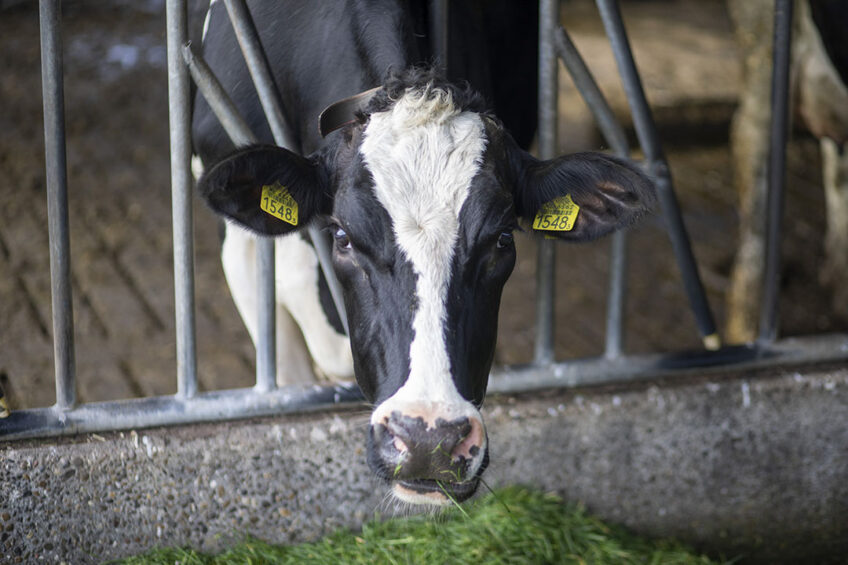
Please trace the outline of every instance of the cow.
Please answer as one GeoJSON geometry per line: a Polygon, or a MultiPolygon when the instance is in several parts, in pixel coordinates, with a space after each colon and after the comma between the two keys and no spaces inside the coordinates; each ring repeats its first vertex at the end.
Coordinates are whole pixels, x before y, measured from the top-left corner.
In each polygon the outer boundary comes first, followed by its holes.
{"type": "MultiPolygon", "coordinates": [[[[833,309],[838,312],[848,311],[848,221],[848,154],[845,150],[848,133],[848,44],[844,31],[848,25],[848,4],[841,0],[796,0],[792,35],[791,86],[795,109],[808,129],[820,140],[826,208],[825,260],[820,272],[820,280],[831,287],[833,309]]],[[[749,342],[755,340],[764,268],[765,220],[766,167],[769,137],[772,34],[775,3],[771,0],[728,0],[728,7],[742,58],[743,78],[739,106],[731,126],[731,147],[734,169],[734,185],[740,197],[740,242],[732,271],[727,303],[728,319],[726,333],[729,342],[749,342]]]]}
{"type": "MultiPolygon", "coordinates": [[[[372,405],[366,455],[371,470],[390,484],[393,496],[408,503],[438,505],[465,500],[473,494],[488,463],[488,437],[480,411],[493,358],[501,291],[515,264],[514,233],[524,227],[568,242],[589,241],[633,223],[650,208],[655,198],[652,182],[634,163],[600,153],[583,153],[541,161],[527,153],[473,85],[504,109],[525,145],[529,139],[525,108],[510,113],[502,93],[522,92],[513,82],[529,69],[517,65],[514,78],[487,55],[484,36],[475,38],[483,13],[474,2],[452,2],[469,16],[459,47],[449,59],[451,71],[471,82],[449,79],[434,65],[426,43],[426,2],[332,1],[322,2],[255,2],[250,6],[280,90],[287,119],[304,155],[273,145],[222,6],[212,2],[204,44],[205,56],[263,142],[233,149],[201,98],[196,101],[193,130],[196,147],[205,169],[197,188],[212,210],[227,220],[222,256],[231,286],[252,278],[229,270],[252,270],[249,244],[253,235],[277,237],[277,297],[296,319],[316,366],[331,379],[346,375],[348,362],[365,397],[372,405]],[[330,302],[323,300],[314,256],[299,235],[306,225],[322,226],[332,241],[332,265],[342,287],[350,336],[344,336],[330,302]],[[324,106],[379,86],[341,128],[322,139],[316,125],[324,106]],[[271,215],[260,201],[274,194],[285,214],[271,215]],[[504,74],[491,82],[493,68],[504,74]]],[[[291,332],[277,338],[285,350],[291,332]]]]}

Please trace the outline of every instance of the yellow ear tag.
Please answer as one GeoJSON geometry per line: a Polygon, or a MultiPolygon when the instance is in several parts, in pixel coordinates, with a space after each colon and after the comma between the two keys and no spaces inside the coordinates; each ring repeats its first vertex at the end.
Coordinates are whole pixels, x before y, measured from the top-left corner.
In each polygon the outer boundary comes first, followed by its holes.
{"type": "Polygon", "coordinates": [[[263,186],[261,195],[260,208],[267,213],[294,226],[298,226],[298,204],[288,191],[286,187],[277,182],[276,184],[263,186]]]}
{"type": "Polygon", "coordinates": [[[535,218],[532,226],[534,230],[551,231],[572,231],[580,208],[572,199],[569,193],[564,196],[559,197],[542,205],[535,218]]]}

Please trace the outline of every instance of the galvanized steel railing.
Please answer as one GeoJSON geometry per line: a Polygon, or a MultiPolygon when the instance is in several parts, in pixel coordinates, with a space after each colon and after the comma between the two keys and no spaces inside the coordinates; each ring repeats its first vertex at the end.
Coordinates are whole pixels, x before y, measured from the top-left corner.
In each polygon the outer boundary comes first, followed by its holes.
{"type": "MultiPolygon", "coordinates": [[[[190,73],[236,145],[255,139],[206,65],[188,46],[186,0],[166,0],[174,248],[177,357],[177,395],[76,405],[68,219],[59,0],[40,0],[44,112],[57,404],[50,408],[19,410],[0,420],[0,439],[15,439],[266,415],[317,409],[362,399],[357,387],[275,387],[274,249],[272,240],[259,239],[259,334],[256,387],[198,394],[195,332],[190,157],[190,73]]],[[[706,350],[689,353],[625,356],[623,331],[627,237],[626,231],[613,235],[605,351],[603,357],[556,362],[553,355],[554,242],[539,242],[536,315],[537,335],[533,365],[494,370],[488,390],[498,393],[653,378],[664,375],[848,359],[848,335],[777,341],[777,288],[787,119],[791,0],[776,0],[775,29],[775,70],[772,88],[773,120],[769,180],[767,268],[759,341],[748,346],[721,347],[679,209],[668,169],[629,45],[617,0],[596,0],[623,81],[647,170],[654,176],[677,262],[706,350]]],[[[591,110],[608,145],[621,157],[630,154],[626,137],[566,31],[559,25],[558,0],[539,0],[539,154],[544,159],[556,155],[556,101],[558,60],[562,61],[591,110]]],[[[288,138],[278,96],[244,0],[224,0],[277,144],[297,151],[288,138]]],[[[448,0],[431,0],[431,33],[436,60],[446,65],[448,0]]],[[[316,233],[310,233],[342,316],[340,293],[329,265],[329,250],[316,233]]]]}

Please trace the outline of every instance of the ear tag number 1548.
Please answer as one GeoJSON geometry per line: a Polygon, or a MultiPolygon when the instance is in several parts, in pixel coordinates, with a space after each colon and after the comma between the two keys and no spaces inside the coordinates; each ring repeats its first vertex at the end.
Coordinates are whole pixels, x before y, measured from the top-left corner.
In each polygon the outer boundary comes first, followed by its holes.
{"type": "Polygon", "coordinates": [[[294,226],[298,225],[298,204],[288,191],[286,187],[277,182],[276,184],[263,186],[261,195],[260,208],[267,213],[294,226]]]}
{"type": "Polygon", "coordinates": [[[539,210],[535,218],[532,226],[534,230],[551,231],[572,231],[579,212],[580,207],[572,200],[570,193],[555,199],[544,204],[539,210]]]}

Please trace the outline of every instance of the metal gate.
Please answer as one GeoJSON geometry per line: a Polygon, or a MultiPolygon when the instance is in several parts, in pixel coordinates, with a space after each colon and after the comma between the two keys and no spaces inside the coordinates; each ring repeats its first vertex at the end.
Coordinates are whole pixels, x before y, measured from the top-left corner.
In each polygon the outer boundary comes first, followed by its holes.
{"type": "MultiPolygon", "coordinates": [[[[274,260],[273,241],[260,241],[259,328],[255,387],[199,394],[197,385],[190,159],[190,74],[237,144],[248,142],[253,138],[202,59],[188,45],[187,0],[167,0],[166,7],[176,303],[177,395],[84,404],[77,404],[72,314],[60,22],[60,0],[40,0],[43,91],[54,340],[56,403],[53,407],[15,411],[0,421],[0,439],[30,438],[266,415],[325,408],[362,399],[355,385],[328,387],[277,387],[275,381],[274,260]]],[[[767,264],[758,342],[746,346],[722,347],[697,269],[665,159],[630,48],[617,0],[596,0],[625,89],[646,168],[656,180],[659,199],[685,289],[705,346],[702,351],[647,355],[626,355],[623,340],[627,232],[613,235],[604,354],[597,358],[557,361],[553,354],[554,242],[541,240],[538,250],[536,314],[537,338],[533,363],[523,367],[494,369],[488,391],[497,393],[636,380],[687,373],[848,359],[848,337],[842,335],[776,340],[779,255],[787,130],[791,0],[776,0],[772,127],[767,218],[767,264]]],[[[539,156],[544,159],[555,157],[556,143],[558,59],[562,61],[591,110],[608,145],[620,156],[630,156],[626,137],[566,31],[558,23],[559,0],[539,0],[539,156]]],[[[244,0],[224,0],[277,144],[296,150],[286,135],[278,98],[255,28],[244,0]]],[[[448,0],[430,0],[434,51],[442,61],[447,48],[448,0]]],[[[329,251],[314,237],[318,255],[332,288],[335,279],[329,266],[329,251]]],[[[333,298],[340,304],[340,294],[336,285],[333,298]]]]}

